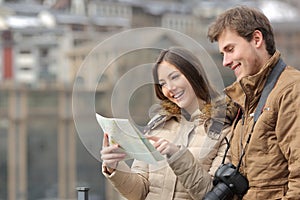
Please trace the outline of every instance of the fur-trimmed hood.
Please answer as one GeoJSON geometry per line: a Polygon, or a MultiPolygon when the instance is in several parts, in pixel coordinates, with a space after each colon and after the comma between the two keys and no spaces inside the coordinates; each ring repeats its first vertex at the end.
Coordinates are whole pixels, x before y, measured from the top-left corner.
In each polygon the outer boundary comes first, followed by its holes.
{"type": "Polygon", "coordinates": [[[191,115],[186,112],[174,103],[168,100],[161,101],[159,106],[152,110],[153,117],[152,118],[146,127],[144,131],[146,133],[172,118],[176,120],[176,121],[180,121],[182,117],[189,121],[194,121],[196,118],[199,123],[204,123],[205,131],[213,138],[218,138],[221,131],[224,127],[231,125],[237,113],[237,108],[235,104],[228,98],[220,98],[215,100],[212,104],[206,104],[202,110],[199,110],[191,115]]]}

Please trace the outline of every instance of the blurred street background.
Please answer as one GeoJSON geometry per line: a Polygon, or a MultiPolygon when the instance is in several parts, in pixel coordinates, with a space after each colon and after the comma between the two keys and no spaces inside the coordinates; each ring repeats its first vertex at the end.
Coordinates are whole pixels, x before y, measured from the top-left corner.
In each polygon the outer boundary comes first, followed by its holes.
{"type": "MultiPolygon", "coordinates": [[[[0,0],[0,161],[0,200],[69,200],[77,199],[76,187],[89,187],[89,200],[116,200],[121,199],[106,181],[101,173],[101,163],[89,153],[81,142],[74,124],[72,112],[72,90],[76,75],[86,57],[96,45],[115,34],[131,29],[146,27],[162,27],[178,31],[189,36],[202,45],[213,59],[218,67],[225,86],[229,85],[235,80],[231,71],[222,67],[222,59],[216,44],[211,44],[206,37],[207,28],[210,23],[219,13],[232,6],[242,4],[256,7],[262,10],[269,18],[274,28],[277,47],[282,54],[286,63],[300,69],[300,0],[254,0],[250,1],[232,0],[106,0],[0,0]]],[[[109,99],[111,94],[110,88],[121,75],[132,67],[133,60],[138,58],[130,57],[118,60],[114,69],[107,71],[95,93],[95,110],[109,116],[111,112],[109,99]]],[[[137,124],[143,125],[149,120],[144,113],[155,101],[152,88],[148,87],[142,91],[138,91],[132,99],[131,111],[137,124]],[[142,101],[143,105],[138,104],[142,101]]],[[[162,34],[148,34],[144,38],[150,46],[156,43],[166,43],[172,45],[181,45],[182,41],[177,38],[162,34]]],[[[102,50],[106,53],[100,55],[95,62],[101,66],[101,58],[111,57],[113,52],[102,50]]],[[[139,58],[141,63],[152,58],[155,62],[155,56],[146,52],[139,58]]],[[[92,90],[87,80],[83,80],[83,89],[92,90]]],[[[102,144],[99,140],[99,150],[102,144]]],[[[96,78],[91,74],[91,79],[96,78]]],[[[118,47],[116,43],[116,52],[118,47]]]]}

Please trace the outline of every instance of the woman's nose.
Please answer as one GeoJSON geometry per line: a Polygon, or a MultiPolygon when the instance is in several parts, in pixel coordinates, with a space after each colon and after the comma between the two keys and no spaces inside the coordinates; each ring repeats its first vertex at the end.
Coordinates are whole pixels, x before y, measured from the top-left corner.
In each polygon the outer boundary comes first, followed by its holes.
{"type": "Polygon", "coordinates": [[[166,85],[166,88],[170,91],[174,90],[176,88],[175,84],[170,81],[170,83],[169,81],[166,85]]]}

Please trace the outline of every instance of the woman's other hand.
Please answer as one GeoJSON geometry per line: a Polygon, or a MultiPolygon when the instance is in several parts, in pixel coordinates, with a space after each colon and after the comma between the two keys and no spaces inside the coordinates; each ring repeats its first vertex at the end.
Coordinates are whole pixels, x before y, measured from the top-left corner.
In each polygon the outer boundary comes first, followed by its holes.
{"type": "Polygon", "coordinates": [[[109,144],[109,138],[107,133],[105,133],[103,138],[103,142],[102,149],[100,152],[102,161],[103,161],[103,166],[105,166],[106,167],[108,172],[111,173],[115,170],[117,166],[119,161],[123,160],[126,156],[126,153],[118,152],[119,146],[118,144],[110,145],[109,144]]]}

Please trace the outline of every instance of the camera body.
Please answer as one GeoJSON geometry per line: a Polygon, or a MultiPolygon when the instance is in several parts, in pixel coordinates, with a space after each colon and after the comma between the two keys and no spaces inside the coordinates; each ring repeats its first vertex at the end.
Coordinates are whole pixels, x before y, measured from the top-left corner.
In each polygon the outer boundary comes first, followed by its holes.
{"type": "Polygon", "coordinates": [[[234,195],[241,197],[248,191],[249,187],[249,183],[247,179],[241,174],[239,172],[233,164],[229,163],[230,164],[222,164],[218,169],[215,174],[214,181],[214,186],[212,190],[206,194],[203,200],[227,200],[232,199],[234,195]]]}

